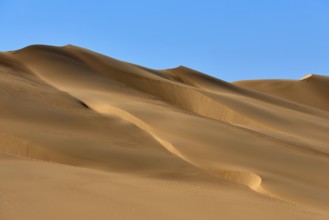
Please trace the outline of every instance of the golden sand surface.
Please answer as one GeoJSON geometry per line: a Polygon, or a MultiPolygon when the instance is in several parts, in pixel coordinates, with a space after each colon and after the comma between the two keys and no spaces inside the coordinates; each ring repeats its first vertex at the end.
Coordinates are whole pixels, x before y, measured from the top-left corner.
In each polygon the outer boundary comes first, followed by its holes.
{"type": "Polygon", "coordinates": [[[254,80],[229,83],[183,66],[164,70],[156,70],[117,60],[86,49],[70,45],[59,47],[35,45],[20,50],[0,53],[0,220],[117,219],[202,219],[213,220],[253,219],[308,220],[329,219],[329,77],[311,74],[299,80],[254,80]]]}

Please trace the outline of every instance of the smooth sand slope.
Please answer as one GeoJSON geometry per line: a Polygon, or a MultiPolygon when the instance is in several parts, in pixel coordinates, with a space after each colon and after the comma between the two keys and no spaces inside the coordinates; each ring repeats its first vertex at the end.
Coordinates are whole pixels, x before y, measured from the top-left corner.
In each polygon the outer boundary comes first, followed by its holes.
{"type": "Polygon", "coordinates": [[[182,66],[174,69],[155,70],[116,60],[82,48],[69,45],[64,47],[32,46],[16,51],[0,53],[0,219],[185,219],[329,219],[329,77],[312,75],[300,80],[265,80],[228,83],[182,66]]]}

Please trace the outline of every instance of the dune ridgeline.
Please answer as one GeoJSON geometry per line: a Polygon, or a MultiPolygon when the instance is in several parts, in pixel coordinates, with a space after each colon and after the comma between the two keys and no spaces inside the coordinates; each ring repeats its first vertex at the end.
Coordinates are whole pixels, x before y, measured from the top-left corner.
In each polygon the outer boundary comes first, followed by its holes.
{"type": "Polygon", "coordinates": [[[20,50],[0,53],[0,219],[8,220],[15,219],[149,219],[290,219],[329,219],[329,77],[318,75],[309,75],[299,80],[257,80],[228,83],[183,66],[164,70],[156,70],[121,61],[81,48],[70,45],[61,47],[35,45],[20,50]]]}

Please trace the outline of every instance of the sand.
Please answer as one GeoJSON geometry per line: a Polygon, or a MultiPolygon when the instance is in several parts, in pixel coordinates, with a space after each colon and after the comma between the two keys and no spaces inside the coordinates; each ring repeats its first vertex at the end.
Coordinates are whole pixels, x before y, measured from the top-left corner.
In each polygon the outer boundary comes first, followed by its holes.
{"type": "Polygon", "coordinates": [[[299,80],[258,80],[229,83],[182,66],[172,69],[156,70],[117,60],[86,49],[70,45],[59,47],[35,45],[20,50],[0,53],[0,220],[25,219],[171,219],[329,219],[329,77],[311,74],[299,80]]]}

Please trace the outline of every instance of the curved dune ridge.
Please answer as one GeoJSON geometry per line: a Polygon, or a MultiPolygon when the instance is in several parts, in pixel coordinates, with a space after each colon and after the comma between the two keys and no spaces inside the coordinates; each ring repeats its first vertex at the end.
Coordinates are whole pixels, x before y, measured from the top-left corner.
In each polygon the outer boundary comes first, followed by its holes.
{"type": "Polygon", "coordinates": [[[91,219],[107,219],[113,216],[117,219],[146,219],[150,218],[167,219],[217,219],[220,214],[226,219],[239,219],[246,215],[253,219],[327,219],[329,203],[329,77],[311,74],[299,80],[254,80],[229,83],[183,66],[164,70],[156,70],[117,60],[86,49],[70,45],[59,47],[35,45],[15,51],[0,53],[0,118],[0,163],[12,173],[0,168],[0,175],[5,181],[0,182],[0,214],[0,218],[19,219],[23,216],[28,219],[91,219]],[[67,210],[65,215],[50,209],[56,203],[59,210],[67,210]],[[47,215],[53,211],[54,215],[47,215]]]}

